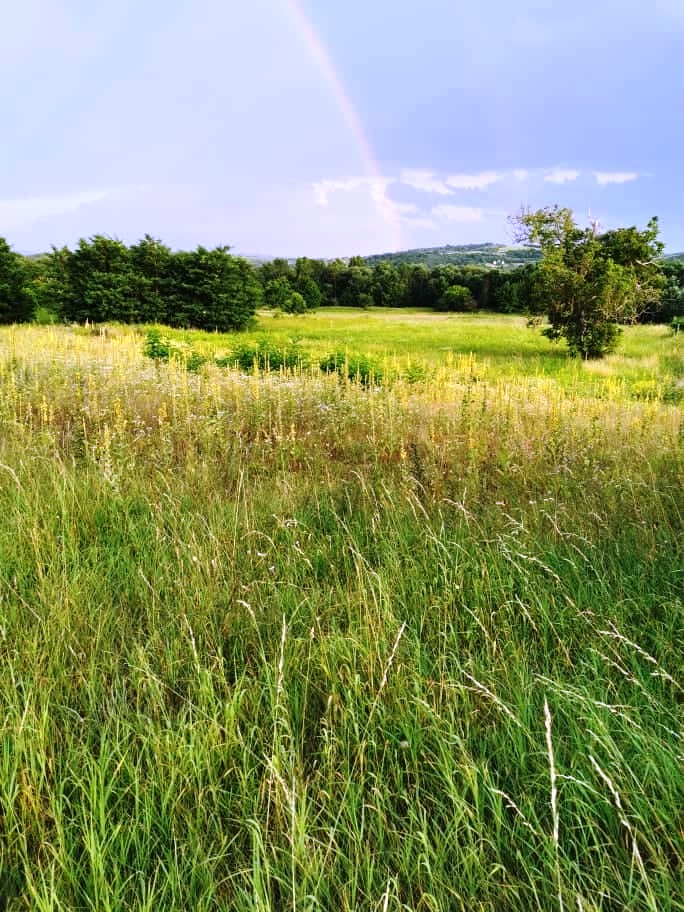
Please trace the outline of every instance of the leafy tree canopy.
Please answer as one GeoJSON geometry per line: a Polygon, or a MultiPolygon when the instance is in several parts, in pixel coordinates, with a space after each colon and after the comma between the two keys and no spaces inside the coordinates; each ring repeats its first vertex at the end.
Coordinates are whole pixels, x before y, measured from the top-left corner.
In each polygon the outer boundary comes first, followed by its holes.
{"type": "Polygon", "coordinates": [[[599,236],[594,227],[583,229],[577,225],[570,209],[555,206],[534,211],[524,210],[512,219],[516,232],[516,239],[540,251],[543,260],[535,273],[535,285],[532,297],[537,309],[546,311],[550,325],[545,333],[554,339],[565,338],[571,352],[587,358],[600,357],[614,348],[620,331],[619,324],[633,322],[645,308],[659,300],[662,281],[658,260],[663,246],[657,241],[658,221],[653,218],[643,232],[634,228],[618,229],[599,236]]]}

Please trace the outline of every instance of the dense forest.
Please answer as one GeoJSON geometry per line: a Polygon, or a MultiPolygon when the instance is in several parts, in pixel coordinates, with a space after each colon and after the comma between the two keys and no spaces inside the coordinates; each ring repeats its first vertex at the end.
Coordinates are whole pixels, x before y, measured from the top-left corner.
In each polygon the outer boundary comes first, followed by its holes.
{"type": "MultiPolygon", "coordinates": [[[[293,262],[282,258],[257,265],[231,254],[228,247],[176,252],[148,235],[132,246],[103,235],[81,240],[73,251],[65,247],[40,256],[22,257],[0,238],[0,322],[83,322],[162,323],[172,326],[224,331],[246,327],[258,308],[264,306],[293,314],[328,306],[428,308],[439,311],[467,312],[482,310],[506,313],[542,313],[544,284],[540,279],[539,251],[519,247],[518,255],[530,261],[512,268],[456,263],[457,257],[484,256],[499,261],[504,248],[494,245],[474,245],[470,248],[436,248],[443,251],[454,251],[453,261],[431,265],[410,260],[415,251],[383,257],[324,260],[302,257],[293,262]]],[[[684,261],[672,257],[659,261],[660,291],[639,313],[642,321],[668,322],[684,312],[684,261]]]]}

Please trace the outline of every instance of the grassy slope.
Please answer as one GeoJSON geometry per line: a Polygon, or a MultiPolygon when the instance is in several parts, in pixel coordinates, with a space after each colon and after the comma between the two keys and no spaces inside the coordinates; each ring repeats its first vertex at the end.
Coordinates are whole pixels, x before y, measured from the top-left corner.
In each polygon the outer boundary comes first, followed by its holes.
{"type": "MultiPolygon", "coordinates": [[[[677,810],[682,804],[680,715],[682,523],[680,413],[673,405],[628,399],[619,371],[666,374],[677,351],[653,330],[639,330],[603,369],[611,373],[612,396],[580,396],[562,364],[527,381],[519,364],[496,359],[491,331],[459,336],[488,370],[477,380],[458,358],[426,383],[367,390],[325,376],[249,377],[209,368],[199,375],[142,360],[140,336],[122,329],[103,339],[63,330],[7,329],[0,334],[0,690],[4,711],[0,732],[0,891],[11,909],[555,909],[682,909],[675,885],[681,873],[677,810]]],[[[437,362],[438,341],[459,350],[452,334],[473,323],[388,314],[385,341],[380,323],[353,339],[437,362]]],[[[316,318],[293,323],[313,345],[329,346],[316,318]]],[[[499,321],[498,330],[513,345],[516,322],[499,321]]]]}

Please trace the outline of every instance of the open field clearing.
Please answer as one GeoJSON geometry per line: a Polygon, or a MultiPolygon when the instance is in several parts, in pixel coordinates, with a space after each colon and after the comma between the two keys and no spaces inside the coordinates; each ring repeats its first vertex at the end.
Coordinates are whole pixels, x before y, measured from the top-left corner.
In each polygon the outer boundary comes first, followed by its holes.
{"type": "MultiPolygon", "coordinates": [[[[115,326],[102,335],[81,329],[10,327],[0,331],[0,905],[10,910],[489,910],[682,910],[682,553],[681,342],[661,326],[628,329],[616,354],[596,364],[572,361],[518,318],[325,311],[303,318],[261,316],[257,335],[302,348],[312,366],[289,373],[248,373],[207,363],[198,371],[143,356],[145,333],[115,326]],[[376,357],[388,382],[364,385],[318,370],[316,360],[339,348],[376,357]]],[[[223,355],[252,337],[172,333],[206,356],[223,355]]]]}
{"type": "MultiPolygon", "coordinates": [[[[255,330],[237,337],[243,343],[266,338],[273,347],[295,347],[314,361],[333,350],[363,353],[375,358],[389,375],[407,375],[417,365],[453,378],[454,374],[488,380],[541,377],[555,380],[566,389],[590,395],[680,400],[684,375],[683,339],[661,324],[626,327],[616,353],[600,360],[586,362],[568,357],[564,345],[553,343],[540,334],[539,328],[529,328],[525,317],[480,313],[468,315],[394,309],[364,311],[347,308],[325,308],[305,316],[288,316],[266,311],[259,312],[255,330]]],[[[207,354],[222,354],[235,348],[237,336],[166,330],[171,337],[189,340],[196,349],[207,354]]]]}

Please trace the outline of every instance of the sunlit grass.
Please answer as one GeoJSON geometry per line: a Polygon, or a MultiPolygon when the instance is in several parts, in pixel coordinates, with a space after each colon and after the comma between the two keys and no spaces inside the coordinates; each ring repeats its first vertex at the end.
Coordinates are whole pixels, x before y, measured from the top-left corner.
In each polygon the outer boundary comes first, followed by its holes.
{"type": "MultiPolygon", "coordinates": [[[[389,375],[405,375],[416,363],[434,372],[446,367],[451,371],[458,364],[474,365],[474,376],[495,379],[541,377],[553,379],[567,389],[589,395],[613,395],[616,384],[622,387],[618,394],[641,398],[680,400],[684,363],[681,337],[676,337],[666,325],[625,327],[616,352],[602,360],[588,362],[568,357],[566,346],[547,340],[537,327],[529,327],[525,317],[488,314],[439,314],[423,311],[399,310],[351,310],[347,308],[326,308],[314,313],[296,317],[264,311],[259,314],[254,330],[241,336],[245,340],[266,337],[271,344],[289,347],[294,344],[314,361],[335,349],[368,354],[382,362],[389,375]]],[[[224,354],[236,345],[235,337],[194,333],[173,333],[187,340],[205,354],[224,354]]]]}
{"type": "MultiPolygon", "coordinates": [[[[300,320],[274,320],[283,339],[298,326],[303,345],[320,354],[343,345],[399,365],[389,382],[369,387],[314,371],[244,374],[209,364],[196,373],[143,357],[143,334],[114,326],[105,334],[62,328],[6,328],[0,332],[0,894],[7,909],[465,910],[681,909],[681,758],[682,489],[681,410],[656,392],[637,399],[631,384],[636,377],[662,385],[679,354],[664,329],[630,329],[605,373],[565,358],[516,319],[382,314],[355,331],[356,315],[322,313],[300,320]],[[497,328],[511,341],[523,335],[545,350],[494,354],[497,328]],[[413,383],[398,369],[408,357],[430,364],[428,379],[413,383]]],[[[240,339],[192,335],[192,346],[219,354],[240,339]]]]}

